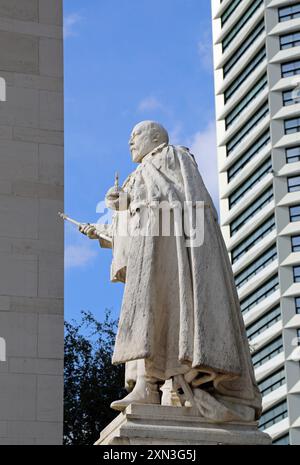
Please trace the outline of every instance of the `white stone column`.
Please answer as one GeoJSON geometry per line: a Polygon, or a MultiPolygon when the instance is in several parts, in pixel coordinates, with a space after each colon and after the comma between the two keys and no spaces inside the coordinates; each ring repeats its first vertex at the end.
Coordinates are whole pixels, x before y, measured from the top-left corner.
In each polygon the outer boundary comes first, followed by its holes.
{"type": "Polygon", "coordinates": [[[0,444],[60,444],[62,440],[63,392],[63,224],[57,220],[57,212],[63,209],[63,55],[62,0],[0,0],[0,75],[6,86],[6,101],[0,101],[0,336],[6,342],[6,362],[0,361],[0,444]]]}

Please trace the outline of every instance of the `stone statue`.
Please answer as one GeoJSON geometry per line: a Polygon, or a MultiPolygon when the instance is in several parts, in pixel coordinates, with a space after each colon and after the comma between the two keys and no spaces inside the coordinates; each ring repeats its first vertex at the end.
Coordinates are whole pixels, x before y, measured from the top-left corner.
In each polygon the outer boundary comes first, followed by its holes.
{"type": "Polygon", "coordinates": [[[199,415],[216,422],[244,421],[252,422],[261,415],[261,397],[256,383],[247,339],[228,254],[218,225],[217,214],[208,191],[205,187],[193,156],[186,147],[169,145],[168,132],[157,122],[144,121],[134,127],[129,142],[132,160],[139,165],[120,188],[117,183],[106,194],[106,205],[114,211],[112,225],[97,224],[80,226],[80,231],[92,239],[98,239],[102,247],[113,249],[111,280],[126,283],[112,363],[117,364],[126,363],[126,386],[130,392],[126,397],[112,403],[111,408],[122,411],[131,403],[189,406],[197,411],[199,415]],[[185,202],[190,204],[195,213],[198,203],[202,208],[204,235],[201,244],[188,243],[193,234],[192,219],[183,234],[177,234],[183,215],[185,202]],[[161,211],[157,214],[157,202],[163,202],[170,206],[171,216],[170,234],[163,234],[160,226],[157,234],[149,234],[149,217],[161,219],[161,211]],[[147,234],[136,234],[143,216],[146,224],[147,234]],[[130,234],[118,234],[118,227],[125,220],[130,234]]]}

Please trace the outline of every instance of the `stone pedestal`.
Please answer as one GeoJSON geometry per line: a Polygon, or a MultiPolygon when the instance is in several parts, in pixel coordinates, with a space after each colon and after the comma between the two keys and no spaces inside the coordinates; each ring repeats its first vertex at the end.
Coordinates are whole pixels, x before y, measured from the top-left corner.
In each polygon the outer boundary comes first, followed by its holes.
{"type": "Polygon", "coordinates": [[[99,439],[94,445],[242,445],[263,445],[271,444],[271,439],[267,434],[260,432],[257,428],[257,423],[245,424],[236,422],[219,424],[213,423],[208,420],[196,415],[190,408],[181,408],[169,406],[132,404],[122,413],[121,413],[102,431],[99,439]]]}

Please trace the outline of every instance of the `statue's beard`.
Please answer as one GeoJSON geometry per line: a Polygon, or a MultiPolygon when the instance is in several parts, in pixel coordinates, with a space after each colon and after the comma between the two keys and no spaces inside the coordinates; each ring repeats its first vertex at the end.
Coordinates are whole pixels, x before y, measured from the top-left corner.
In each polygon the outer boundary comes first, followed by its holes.
{"type": "Polygon", "coordinates": [[[132,160],[135,162],[139,162],[144,157],[142,156],[141,156],[138,150],[134,149],[132,149],[131,152],[132,160]]]}
{"type": "Polygon", "coordinates": [[[141,162],[144,157],[149,153],[151,152],[151,149],[147,150],[146,147],[141,147],[143,148],[139,149],[134,148],[131,152],[133,161],[137,162],[141,162]]]}

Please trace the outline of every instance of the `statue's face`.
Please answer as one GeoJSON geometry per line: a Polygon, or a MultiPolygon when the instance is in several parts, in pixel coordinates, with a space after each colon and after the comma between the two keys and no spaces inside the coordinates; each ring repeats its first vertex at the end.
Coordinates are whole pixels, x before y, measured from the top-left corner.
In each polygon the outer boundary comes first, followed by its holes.
{"type": "Polygon", "coordinates": [[[143,121],[135,126],[132,132],[129,142],[130,149],[132,156],[132,160],[137,163],[140,163],[145,156],[152,151],[162,143],[168,143],[168,135],[166,131],[162,126],[157,123],[150,121],[143,121]]]}
{"type": "Polygon", "coordinates": [[[129,142],[130,149],[132,156],[132,160],[137,163],[141,162],[142,158],[150,152],[153,148],[153,142],[151,139],[151,131],[144,127],[136,127],[132,132],[129,142]]]}

